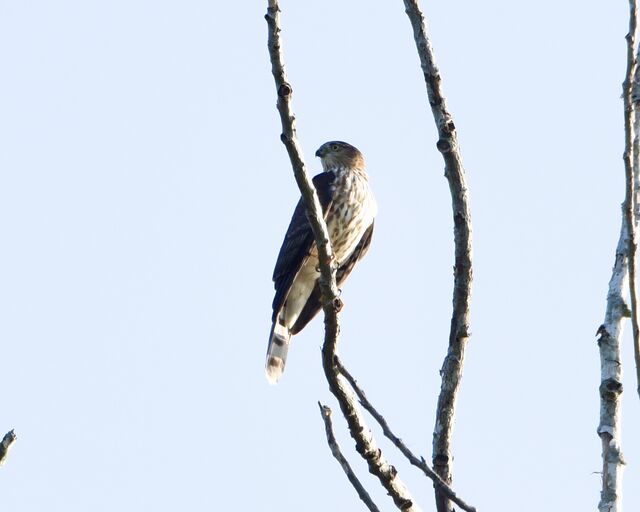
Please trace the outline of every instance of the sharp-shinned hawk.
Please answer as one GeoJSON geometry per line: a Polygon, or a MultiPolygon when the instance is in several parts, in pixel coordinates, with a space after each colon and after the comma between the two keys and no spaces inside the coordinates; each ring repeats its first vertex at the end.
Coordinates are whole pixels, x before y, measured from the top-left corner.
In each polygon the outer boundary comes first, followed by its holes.
{"type": "MultiPolygon", "coordinates": [[[[332,141],[322,145],[315,154],[321,159],[323,172],[312,179],[317,191],[329,233],[337,269],[336,278],[338,287],[344,282],[356,263],[367,251],[371,241],[377,206],[369,185],[363,157],[358,149],[344,142],[332,141]]],[[[301,331],[321,309],[321,294],[318,281],[320,276],[317,250],[313,233],[301,198],[295,210],[278,256],[273,276],[276,291],[273,303],[272,325],[266,359],[266,375],[270,383],[275,384],[283,373],[291,337],[301,331]]]]}

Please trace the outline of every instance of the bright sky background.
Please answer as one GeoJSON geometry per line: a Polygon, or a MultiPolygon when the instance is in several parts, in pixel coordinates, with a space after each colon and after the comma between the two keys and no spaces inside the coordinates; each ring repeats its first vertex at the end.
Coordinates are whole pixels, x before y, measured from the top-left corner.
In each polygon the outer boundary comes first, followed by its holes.
{"type": "MultiPolygon", "coordinates": [[[[327,448],[317,400],[336,408],[321,371],[322,320],[317,319],[294,340],[285,376],[277,387],[269,387],[262,371],[271,315],[273,265],[298,194],[283,145],[266,47],[265,1],[0,1],[0,337],[2,348],[0,435],[14,427],[18,438],[0,475],[1,509],[12,512],[265,510],[307,512],[364,509],[327,448]]],[[[481,511],[595,510],[599,499],[600,442],[597,436],[599,361],[595,332],[602,322],[623,197],[621,84],[625,65],[626,1],[422,2],[459,135],[470,188],[475,256],[472,330],[454,433],[454,488],[481,511]]],[[[450,198],[410,26],[401,2],[330,1],[282,2],[283,41],[300,138],[311,171],[320,171],[314,149],[331,138],[349,141],[363,151],[380,208],[372,247],[343,290],[341,355],[375,404],[412,449],[430,459],[435,406],[450,321],[453,253],[450,198]]],[[[640,508],[640,413],[629,337],[625,337],[624,452],[627,462],[624,503],[629,511],[640,508]]],[[[373,431],[425,511],[434,510],[431,484],[373,431]]],[[[335,425],[344,450],[383,510],[394,508],[356,455],[339,416],[335,425]]]]}

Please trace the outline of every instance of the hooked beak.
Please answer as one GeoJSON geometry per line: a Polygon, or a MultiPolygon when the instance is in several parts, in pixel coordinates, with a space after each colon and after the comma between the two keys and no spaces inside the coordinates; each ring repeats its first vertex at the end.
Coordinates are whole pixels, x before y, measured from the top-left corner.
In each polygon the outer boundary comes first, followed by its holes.
{"type": "Polygon", "coordinates": [[[324,152],[322,151],[322,147],[315,152],[315,156],[318,157],[322,157],[324,156],[324,152]]]}

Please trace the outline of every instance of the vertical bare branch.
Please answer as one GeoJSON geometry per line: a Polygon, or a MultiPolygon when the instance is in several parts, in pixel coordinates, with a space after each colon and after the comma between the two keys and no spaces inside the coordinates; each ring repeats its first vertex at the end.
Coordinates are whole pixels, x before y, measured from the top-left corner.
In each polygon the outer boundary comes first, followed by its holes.
{"type": "Polygon", "coordinates": [[[379,512],[378,508],[353,471],[349,463],[342,453],[333,432],[331,417],[331,410],[328,406],[324,406],[318,402],[323,420],[325,424],[325,430],[328,444],[334,457],[340,464],[352,485],[356,490],[360,498],[371,512],[379,512]]]}
{"type": "Polygon", "coordinates": [[[5,435],[0,443],[0,465],[4,464],[8,453],[9,449],[14,442],[17,438],[13,429],[5,435]]]}
{"type": "Polygon", "coordinates": [[[628,247],[628,239],[626,219],[623,214],[623,220],[607,297],[607,305],[604,322],[597,331],[601,368],[601,383],[599,388],[600,400],[600,419],[597,431],[602,443],[602,455],[603,463],[601,496],[598,508],[600,512],[619,512],[621,498],[623,461],[620,438],[620,396],[622,392],[622,370],[620,344],[624,317],[630,314],[624,299],[628,283],[628,272],[626,252],[628,247]]]}
{"type": "MultiPolygon", "coordinates": [[[[436,472],[450,485],[452,478],[451,438],[455,411],[456,399],[462,374],[465,350],[469,335],[469,313],[472,277],[472,235],[469,205],[465,176],[454,123],[441,90],[441,78],[427,33],[423,15],[416,0],[404,0],[406,11],[412,25],[416,44],[426,85],[428,98],[439,135],[437,147],[443,156],[445,164],[445,175],[448,181],[452,198],[455,253],[453,307],[448,352],[441,371],[442,379],[441,390],[438,401],[433,441],[433,465],[436,472]]],[[[436,487],[436,503],[439,512],[451,510],[451,504],[436,487]]]]}
{"type": "Polygon", "coordinates": [[[638,11],[637,0],[629,0],[629,30],[626,36],[627,48],[627,65],[623,87],[625,145],[623,157],[625,172],[625,198],[622,208],[622,224],[607,296],[607,304],[604,322],[597,331],[601,365],[600,404],[600,419],[597,432],[601,440],[603,465],[601,494],[598,506],[600,512],[620,512],[622,508],[621,502],[622,480],[624,461],[621,448],[620,429],[622,382],[622,367],[620,345],[624,317],[631,316],[636,360],[638,370],[638,335],[636,279],[636,267],[635,216],[637,179],[637,143],[634,128],[636,121],[634,99],[634,79],[638,68],[635,53],[638,11]],[[624,300],[628,289],[630,293],[631,312],[624,300]]]}
{"type": "Polygon", "coordinates": [[[333,257],[327,227],[321,214],[322,210],[314,187],[307,173],[296,136],[295,121],[290,104],[293,89],[287,80],[283,62],[280,39],[279,7],[277,0],[268,0],[268,7],[266,17],[268,28],[268,46],[278,97],[277,107],[280,114],[283,132],[281,138],[288,152],[296,180],[300,189],[317,245],[321,275],[320,282],[325,320],[325,338],[322,351],[324,371],[331,391],[338,400],[341,410],[347,421],[350,433],[356,443],[356,450],[366,460],[370,472],[376,476],[400,510],[415,512],[420,512],[419,508],[398,476],[396,469],[387,462],[365,423],[354,396],[344,379],[338,374],[334,360],[336,355],[339,330],[338,313],[341,306],[335,279],[335,269],[332,264],[333,257]]]}
{"type": "MultiPolygon", "coordinates": [[[[636,42],[627,40],[627,75],[624,86],[625,106],[625,128],[628,116],[626,103],[629,99],[628,95],[630,94],[633,121],[630,125],[633,131],[633,136],[625,131],[625,152],[632,137],[632,171],[630,176],[626,167],[628,164],[625,160],[626,189],[627,193],[625,199],[630,198],[626,213],[627,221],[632,220],[634,227],[632,248],[635,252],[632,257],[633,265],[633,270],[630,270],[632,316],[635,366],[636,366],[637,391],[640,396],[640,334],[638,330],[637,293],[637,278],[636,273],[637,261],[637,229],[640,216],[639,200],[640,196],[640,116],[638,112],[640,105],[640,68],[638,64],[640,57],[640,46],[636,47],[635,62],[629,62],[629,50],[633,51],[633,46],[636,42]],[[633,84],[629,86],[630,74],[630,65],[635,66],[633,84]],[[628,178],[632,178],[631,183],[628,178]]],[[[637,4],[630,3],[630,32],[637,34],[637,4]],[[632,18],[634,19],[635,27],[631,26],[632,18]]]]}
{"type": "Polygon", "coordinates": [[[295,118],[292,112],[291,105],[292,87],[288,82],[284,66],[280,40],[279,6],[277,0],[269,0],[267,13],[265,17],[268,24],[268,46],[278,98],[277,105],[281,120],[282,130],[281,139],[287,150],[292,166],[295,178],[300,190],[314,235],[318,251],[320,270],[321,274],[320,283],[324,303],[331,303],[338,298],[338,291],[335,279],[335,269],[331,269],[332,251],[328,230],[322,214],[322,210],[316,190],[307,172],[302,153],[297,137],[295,125],[295,118]]]}
{"type": "Polygon", "coordinates": [[[628,246],[627,250],[629,281],[629,291],[631,307],[631,319],[636,367],[637,385],[637,390],[640,395],[640,327],[638,317],[638,307],[636,265],[636,251],[637,247],[636,234],[637,219],[636,214],[637,205],[636,200],[637,174],[638,161],[637,156],[638,150],[635,129],[638,122],[636,114],[636,104],[638,97],[633,93],[638,84],[633,84],[637,71],[636,49],[638,8],[637,0],[629,0],[629,31],[626,36],[627,48],[627,65],[623,89],[625,147],[623,157],[625,172],[625,188],[624,215],[628,231],[628,246]]]}

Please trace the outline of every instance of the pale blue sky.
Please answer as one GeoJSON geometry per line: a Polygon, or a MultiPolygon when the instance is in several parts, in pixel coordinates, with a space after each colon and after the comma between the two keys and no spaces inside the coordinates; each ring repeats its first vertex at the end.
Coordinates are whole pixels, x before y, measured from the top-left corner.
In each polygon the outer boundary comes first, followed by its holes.
{"type": "MultiPolygon", "coordinates": [[[[283,145],[266,47],[265,1],[0,1],[0,337],[3,349],[1,432],[14,428],[19,438],[0,474],[2,510],[18,512],[233,510],[295,511],[358,510],[363,509],[326,445],[317,400],[335,407],[321,370],[322,321],[318,319],[294,340],[285,376],[277,387],[269,387],[262,371],[272,309],[272,268],[298,194],[283,145]]],[[[454,437],[456,490],[483,511],[595,510],[599,493],[600,443],[597,437],[599,364],[595,333],[603,315],[623,196],[621,83],[625,64],[626,2],[580,1],[520,3],[492,0],[481,2],[423,2],[468,173],[474,228],[475,268],[472,329],[454,437]]],[[[401,2],[329,1],[282,3],[283,41],[300,137],[311,171],[321,170],[313,151],[328,139],[345,139],[363,151],[380,208],[372,248],[344,288],[341,351],[344,361],[408,446],[429,459],[440,366],[446,349],[451,306],[452,232],[449,194],[410,27],[401,2]]],[[[624,453],[626,510],[640,507],[640,411],[629,339],[625,337],[624,453]]],[[[380,442],[425,511],[433,510],[432,486],[383,441],[376,428],[380,442]]],[[[346,454],[384,511],[393,506],[355,455],[341,420],[335,424],[346,454]]]]}

